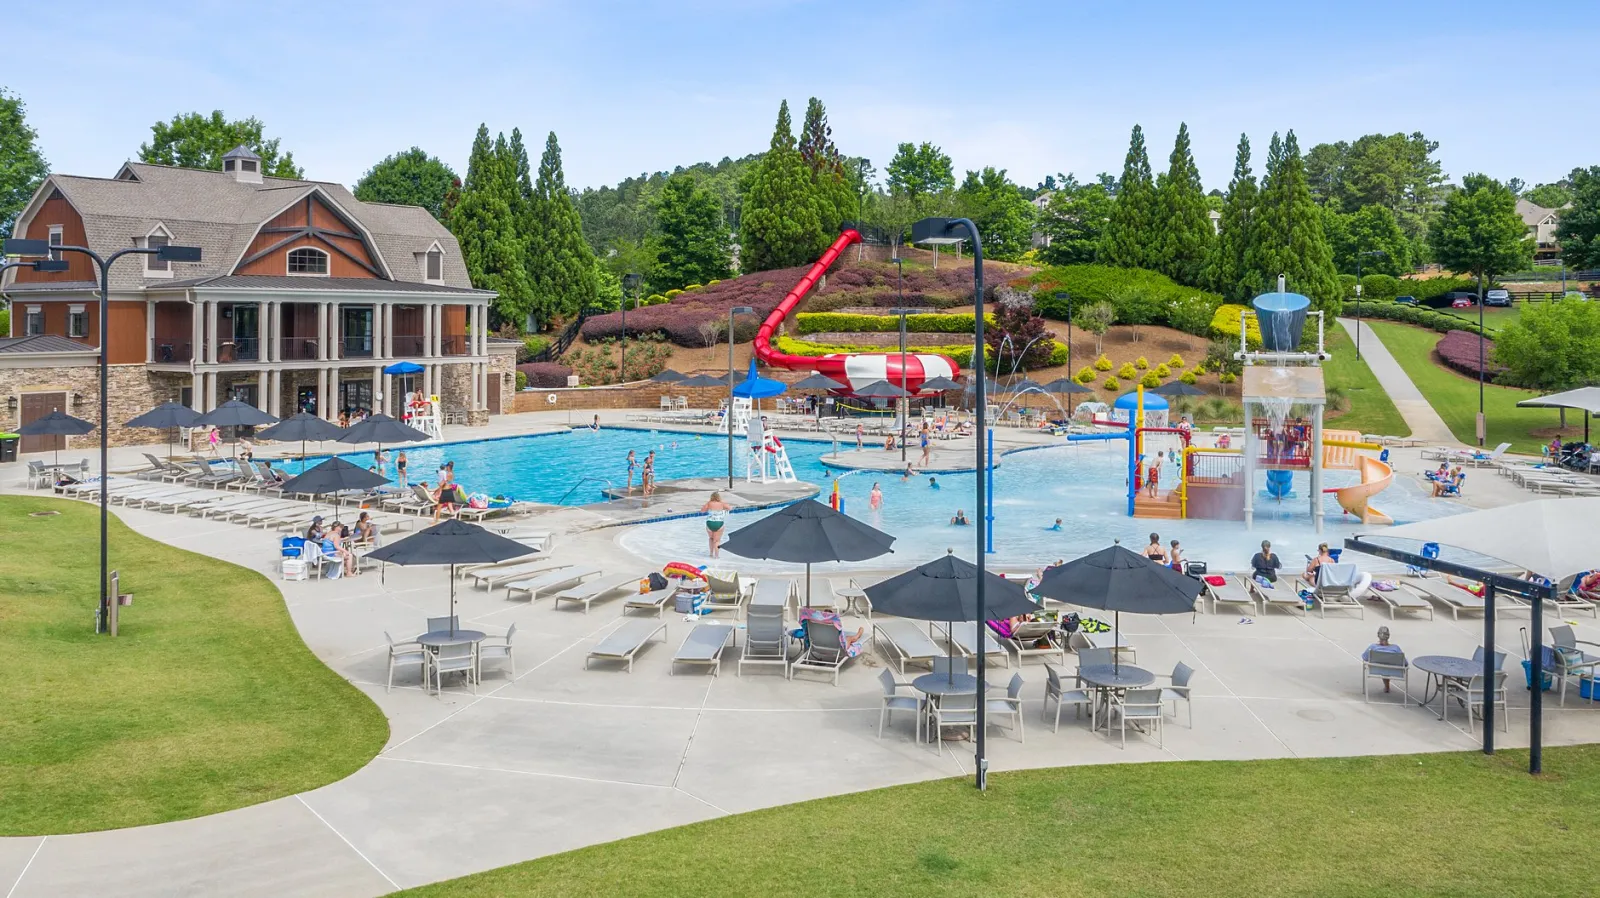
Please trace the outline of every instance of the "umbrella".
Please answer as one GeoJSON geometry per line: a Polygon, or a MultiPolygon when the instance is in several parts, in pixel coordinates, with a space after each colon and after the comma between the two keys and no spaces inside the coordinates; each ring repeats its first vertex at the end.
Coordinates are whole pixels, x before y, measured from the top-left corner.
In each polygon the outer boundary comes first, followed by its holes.
{"type": "Polygon", "coordinates": [[[305,442],[338,439],[346,430],[311,413],[302,411],[259,432],[256,437],[263,439],[287,442],[298,441],[302,442],[302,460],[305,456],[305,442]]]}
{"type": "Polygon", "coordinates": [[[939,376],[927,380],[922,383],[919,388],[919,392],[936,391],[941,391],[962,389],[963,385],[959,382],[943,376],[939,376]]]}
{"type": "Polygon", "coordinates": [[[650,378],[650,382],[667,384],[680,383],[686,379],[685,375],[672,369],[665,369],[650,378]]]}
{"type": "Polygon", "coordinates": [[[265,425],[276,423],[277,418],[247,403],[237,400],[230,400],[221,404],[211,411],[200,415],[194,423],[199,426],[232,427],[265,425]]]}
{"type": "Polygon", "coordinates": [[[1560,585],[1576,575],[1595,568],[1596,545],[1594,523],[1600,516],[1600,498],[1575,497],[1532,501],[1386,528],[1378,535],[1385,543],[1392,539],[1424,540],[1498,559],[1512,566],[1544,576],[1560,585]]]}
{"type": "MultiPolygon", "coordinates": [[[[1120,632],[1120,612],[1154,614],[1193,613],[1196,600],[1203,588],[1203,583],[1118,545],[1113,546],[1047,570],[1032,591],[1036,595],[1086,607],[1113,611],[1116,615],[1114,638],[1120,632]]],[[[1114,666],[1120,662],[1120,652],[1113,651],[1114,666]]]]}
{"type": "Polygon", "coordinates": [[[429,439],[429,435],[384,414],[379,413],[370,415],[363,420],[347,428],[336,439],[340,442],[353,444],[362,443],[377,443],[380,447],[384,443],[414,442],[429,439]]]}
{"type": "Polygon", "coordinates": [[[757,399],[774,397],[787,391],[787,386],[780,381],[761,377],[756,371],[756,360],[752,357],[749,366],[749,370],[745,380],[733,386],[732,393],[736,396],[757,399]]]}
{"type": "Polygon", "coordinates": [[[1202,396],[1206,395],[1205,391],[1181,381],[1174,381],[1155,388],[1150,392],[1169,397],[1186,396],[1202,396]]]}
{"type": "Polygon", "coordinates": [[[1043,385],[1027,377],[1013,383],[1006,388],[1010,391],[1019,393],[1028,390],[1043,390],[1043,385]]]}
{"type": "Polygon", "coordinates": [[[878,380],[854,390],[856,396],[866,398],[904,398],[910,395],[900,387],[885,380],[878,380]]]}
{"type": "Polygon", "coordinates": [[[794,390],[822,390],[827,391],[848,389],[848,385],[814,372],[805,378],[791,385],[790,388],[794,390]]]}
{"type": "MultiPolygon", "coordinates": [[[[167,402],[133,419],[126,422],[124,426],[167,430],[175,428],[194,427],[200,417],[199,413],[187,406],[174,402],[167,402]]],[[[172,456],[172,441],[168,439],[169,462],[172,456]]]]}
{"type": "Polygon", "coordinates": [[[390,375],[407,375],[420,373],[425,370],[422,365],[409,361],[401,361],[386,366],[383,370],[384,373],[390,375]]]}
{"type": "Polygon", "coordinates": [[[386,477],[362,468],[338,457],[333,457],[281,484],[281,490],[284,495],[302,494],[323,495],[352,490],[367,490],[390,482],[386,477]]]}
{"type": "Polygon", "coordinates": [[[1069,378],[1060,378],[1040,388],[1046,393],[1066,395],[1094,393],[1093,390],[1069,378]]]}
{"type": "MultiPolygon", "coordinates": [[[[96,428],[93,423],[67,415],[56,409],[49,414],[24,425],[17,430],[18,434],[24,436],[66,436],[87,434],[96,428]]],[[[55,450],[54,466],[59,467],[59,449],[55,450]]]]}
{"type": "Polygon", "coordinates": [[[448,519],[392,544],[371,551],[367,557],[380,561],[402,565],[450,565],[450,616],[454,633],[455,605],[455,564],[495,563],[531,554],[537,551],[534,547],[497,535],[479,526],[453,519],[448,519]]]}
{"type": "Polygon", "coordinates": [[[686,378],[678,383],[678,386],[685,388],[703,388],[724,386],[728,385],[726,379],[702,374],[699,374],[686,378]]]}
{"type": "Polygon", "coordinates": [[[778,560],[806,564],[806,595],[808,608],[810,595],[810,565],[815,562],[836,561],[861,561],[891,552],[895,537],[877,530],[812,499],[805,499],[787,506],[730,534],[721,549],[743,557],[778,560]]]}
{"type": "MultiPolygon", "coordinates": [[[[951,554],[942,557],[865,589],[873,612],[918,620],[945,621],[948,626],[958,622],[980,621],[977,603],[978,570],[976,566],[951,554]]],[[[1004,619],[1039,611],[1038,605],[1028,598],[1022,584],[986,571],[984,575],[985,593],[984,619],[1004,619]]]]}

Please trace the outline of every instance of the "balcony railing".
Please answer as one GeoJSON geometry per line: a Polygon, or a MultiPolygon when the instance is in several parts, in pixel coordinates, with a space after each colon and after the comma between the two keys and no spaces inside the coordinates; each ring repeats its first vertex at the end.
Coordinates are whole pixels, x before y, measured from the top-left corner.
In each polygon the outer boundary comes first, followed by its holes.
{"type": "Polygon", "coordinates": [[[254,361],[259,360],[260,340],[255,337],[237,337],[219,342],[217,361],[223,363],[254,361]]]}
{"type": "Polygon", "coordinates": [[[392,337],[394,349],[394,355],[401,358],[421,356],[425,353],[425,343],[424,338],[421,334],[411,335],[405,335],[397,334],[392,337]]]}
{"type": "Polygon", "coordinates": [[[287,361],[297,361],[316,360],[318,356],[318,342],[315,338],[292,337],[285,337],[280,340],[280,358],[287,361]]]}
{"type": "Polygon", "coordinates": [[[340,358],[367,358],[373,355],[372,339],[368,337],[356,336],[345,336],[341,342],[341,353],[340,358]]]}
{"type": "Polygon", "coordinates": [[[441,337],[441,355],[467,355],[467,338],[463,335],[441,337]]]}
{"type": "Polygon", "coordinates": [[[150,358],[152,363],[164,364],[187,363],[194,359],[195,354],[192,341],[167,340],[157,337],[152,344],[150,358]]]}

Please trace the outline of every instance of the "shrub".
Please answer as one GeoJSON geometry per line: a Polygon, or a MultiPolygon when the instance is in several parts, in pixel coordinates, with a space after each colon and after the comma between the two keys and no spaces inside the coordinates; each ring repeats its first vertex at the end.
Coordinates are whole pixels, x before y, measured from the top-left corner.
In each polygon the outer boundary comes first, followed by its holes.
{"type": "Polygon", "coordinates": [[[1240,331],[1240,314],[1245,313],[1246,340],[1249,347],[1259,348],[1261,344],[1259,323],[1253,311],[1246,306],[1234,304],[1225,304],[1218,307],[1211,322],[1212,335],[1230,340],[1236,346],[1240,331]]]}
{"type": "Polygon", "coordinates": [[[518,372],[525,375],[527,385],[536,388],[544,388],[565,387],[573,369],[566,365],[549,362],[529,363],[518,366],[518,372]]]}
{"type": "Polygon", "coordinates": [[[1153,370],[1145,374],[1139,381],[1140,385],[1147,389],[1153,389],[1161,385],[1161,379],[1153,370]]]}
{"type": "Polygon", "coordinates": [[[1196,377],[1205,375],[1207,372],[1207,368],[1205,364],[1201,364],[1191,369],[1188,373],[1193,373],[1196,377]]]}
{"type": "MultiPolygon", "coordinates": [[[[1346,314],[1354,314],[1355,310],[1363,317],[1397,321],[1422,327],[1444,333],[1454,330],[1463,330],[1474,334],[1478,331],[1476,319],[1446,310],[1399,304],[1387,301],[1369,302],[1363,301],[1346,306],[1346,314]]],[[[1486,326],[1484,332],[1493,337],[1496,328],[1486,326]]]]}
{"type": "Polygon", "coordinates": [[[515,374],[515,387],[517,391],[521,391],[527,389],[528,385],[528,374],[518,369],[515,374]]]}
{"type": "Polygon", "coordinates": [[[1190,385],[1194,385],[1198,381],[1198,377],[1194,371],[1187,371],[1179,376],[1180,382],[1190,385]]]}
{"type": "Polygon", "coordinates": [[[716,285],[722,282],[720,279],[710,279],[706,285],[707,287],[716,285]]]}
{"type": "Polygon", "coordinates": [[[1180,285],[1160,273],[1148,270],[1089,264],[1051,267],[1013,283],[1017,286],[1032,286],[1039,297],[1038,310],[1045,317],[1066,321],[1068,302],[1054,298],[1055,291],[1070,294],[1074,310],[1081,310],[1092,303],[1107,302],[1114,306],[1118,322],[1132,325],[1165,323],[1186,331],[1189,324],[1202,336],[1209,318],[1200,307],[1213,308],[1223,302],[1220,296],[1180,285]]]}
{"type": "Polygon", "coordinates": [[[1049,354],[1047,365],[1050,367],[1055,367],[1066,365],[1069,360],[1069,353],[1067,345],[1059,342],[1055,342],[1049,354]]]}
{"type": "Polygon", "coordinates": [[[528,335],[521,338],[523,344],[519,353],[518,361],[524,361],[544,351],[550,345],[550,339],[540,335],[528,335]]]}
{"type": "Polygon", "coordinates": [[[1074,376],[1074,380],[1081,384],[1087,384],[1093,381],[1097,375],[1094,368],[1090,366],[1083,366],[1074,376]]]}
{"type": "Polygon", "coordinates": [[[1221,297],[1211,294],[1196,294],[1173,300],[1168,304],[1167,323],[1174,328],[1198,336],[1208,336],[1211,322],[1217,308],[1222,302],[1221,297]]]}
{"type": "Polygon", "coordinates": [[[1142,371],[1148,369],[1150,366],[1146,357],[1140,356],[1133,363],[1136,368],[1142,371]]]}
{"type": "Polygon", "coordinates": [[[1175,353],[1166,363],[1169,368],[1176,369],[1180,369],[1185,367],[1185,361],[1180,354],[1175,353]]]}
{"type": "Polygon", "coordinates": [[[704,285],[698,284],[691,284],[683,287],[683,292],[689,292],[698,290],[703,289],[704,285]]]}
{"type": "Polygon", "coordinates": [[[1113,362],[1105,355],[1101,354],[1094,364],[1094,368],[1100,371],[1110,371],[1114,366],[1113,362]]]}
{"type": "Polygon", "coordinates": [[[1445,293],[1465,290],[1476,291],[1476,281],[1466,277],[1438,276],[1419,279],[1406,279],[1399,282],[1397,288],[1397,295],[1411,295],[1424,305],[1437,300],[1445,293]]]}
{"type": "Polygon", "coordinates": [[[1120,384],[1117,378],[1113,376],[1106,378],[1102,385],[1105,389],[1113,391],[1121,390],[1120,384]]]}
{"type": "Polygon", "coordinates": [[[662,304],[666,302],[666,297],[658,293],[654,293],[644,298],[639,305],[644,306],[652,306],[662,304]]]}
{"type": "MultiPolygon", "coordinates": [[[[899,331],[899,317],[892,315],[873,315],[830,312],[802,312],[791,316],[797,333],[802,335],[817,333],[891,333],[899,331]]],[[[906,315],[907,333],[975,333],[974,315],[970,313],[929,314],[906,315]]],[[[986,326],[992,328],[996,326],[995,316],[985,315],[986,326]]]]}
{"type": "MultiPolygon", "coordinates": [[[[1435,350],[1443,364],[1459,372],[1475,378],[1479,375],[1480,338],[1477,334],[1459,330],[1451,330],[1437,343],[1435,350]]],[[[1494,342],[1486,339],[1482,349],[1484,357],[1484,374],[1490,379],[1508,370],[1503,366],[1494,361],[1494,342]]]]}
{"type": "Polygon", "coordinates": [[[1361,280],[1363,298],[1370,299],[1391,299],[1402,294],[1401,283],[1397,278],[1386,274],[1371,274],[1364,276],[1361,280]]]}
{"type": "Polygon", "coordinates": [[[1600,382],[1600,353],[1595,352],[1600,343],[1600,303],[1564,301],[1557,303],[1541,303],[1528,307],[1518,321],[1509,324],[1501,330],[1494,362],[1507,368],[1504,380],[1517,385],[1546,390],[1600,382]]]}
{"type": "Polygon", "coordinates": [[[670,301],[676,297],[684,293],[685,291],[681,289],[674,288],[668,290],[663,294],[666,300],[670,301]]]}
{"type": "Polygon", "coordinates": [[[1117,376],[1126,379],[1133,379],[1138,376],[1135,367],[1132,363],[1125,362],[1117,371],[1117,376]]]}
{"type": "Polygon", "coordinates": [[[1225,384],[1232,384],[1237,380],[1237,376],[1231,372],[1223,372],[1219,377],[1219,382],[1225,384]]]}
{"type": "Polygon", "coordinates": [[[1154,369],[1154,373],[1159,377],[1164,379],[1171,376],[1171,370],[1167,365],[1163,364],[1158,366],[1154,369]]]}

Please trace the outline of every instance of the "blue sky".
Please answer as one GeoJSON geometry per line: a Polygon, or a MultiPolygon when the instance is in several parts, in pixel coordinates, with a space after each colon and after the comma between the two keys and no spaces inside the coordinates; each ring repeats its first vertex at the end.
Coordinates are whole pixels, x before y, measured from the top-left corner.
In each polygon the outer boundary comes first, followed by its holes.
{"type": "Polygon", "coordinates": [[[813,94],[826,102],[838,145],[883,167],[898,142],[930,140],[946,148],[959,170],[995,164],[1028,185],[1055,171],[1119,171],[1132,124],[1142,124],[1160,170],[1179,122],[1188,121],[1206,188],[1226,186],[1239,133],[1252,136],[1258,173],[1272,131],[1295,129],[1303,146],[1375,132],[1422,131],[1441,144],[1438,155],[1453,180],[1472,170],[1538,183],[1600,160],[1586,117],[1600,107],[1600,83],[1587,59],[1600,29],[1592,1],[1523,4],[1470,2],[1224,3],[829,3],[776,0],[682,0],[676,3],[278,1],[273,3],[57,4],[44,13],[7,17],[0,84],[23,96],[53,170],[107,177],[148,138],[150,124],[180,111],[222,109],[231,117],[258,116],[313,178],[351,183],[382,156],[417,144],[461,170],[478,123],[495,131],[520,126],[535,153],[550,129],[560,136],[569,185],[583,186],[765,148],[781,98],[799,115],[813,94]]]}

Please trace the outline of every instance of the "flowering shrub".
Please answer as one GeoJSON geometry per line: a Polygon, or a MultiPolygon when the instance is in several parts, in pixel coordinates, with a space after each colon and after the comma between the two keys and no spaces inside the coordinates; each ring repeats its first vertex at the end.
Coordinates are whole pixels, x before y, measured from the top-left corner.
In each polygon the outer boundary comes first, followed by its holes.
{"type": "Polygon", "coordinates": [[[1117,371],[1117,376],[1123,379],[1133,380],[1138,377],[1137,371],[1133,363],[1125,362],[1117,371]]]}
{"type": "Polygon", "coordinates": [[[1211,329],[1215,335],[1232,341],[1236,347],[1240,331],[1240,313],[1246,313],[1245,323],[1247,346],[1259,348],[1261,344],[1259,324],[1254,312],[1246,306],[1234,304],[1224,304],[1218,308],[1212,320],[1211,329]]]}
{"type": "Polygon", "coordinates": [[[565,387],[572,368],[562,364],[547,362],[521,364],[517,368],[518,373],[526,376],[526,385],[535,388],[544,388],[565,387]]]}
{"type": "MultiPolygon", "coordinates": [[[[1480,338],[1474,333],[1458,330],[1450,330],[1440,339],[1435,349],[1442,363],[1456,371],[1475,378],[1479,373],[1480,338]]],[[[1494,362],[1494,340],[1484,340],[1482,349],[1484,362],[1483,373],[1490,379],[1505,371],[1505,367],[1494,362]]]]}
{"type": "Polygon", "coordinates": [[[1102,385],[1106,390],[1116,391],[1120,389],[1120,384],[1117,378],[1113,376],[1106,378],[1102,385]]]}
{"type": "Polygon", "coordinates": [[[1094,364],[1095,368],[1100,371],[1110,371],[1114,366],[1108,356],[1101,354],[1094,364]]]}

